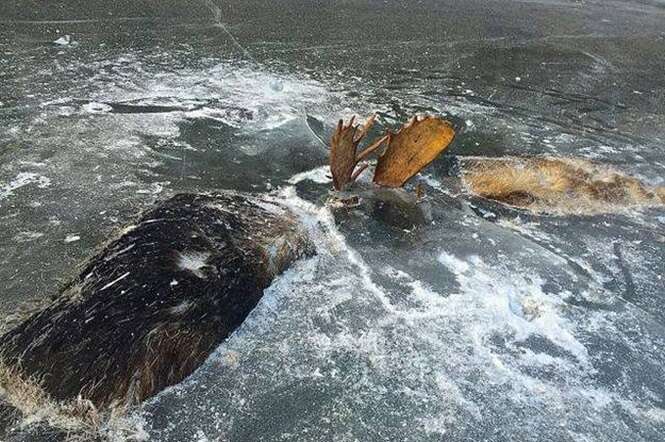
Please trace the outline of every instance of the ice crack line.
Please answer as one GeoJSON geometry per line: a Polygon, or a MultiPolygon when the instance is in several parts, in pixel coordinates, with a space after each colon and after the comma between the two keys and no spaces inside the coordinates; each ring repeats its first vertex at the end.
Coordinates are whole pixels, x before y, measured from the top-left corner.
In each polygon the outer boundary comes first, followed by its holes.
{"type": "Polygon", "coordinates": [[[213,25],[223,30],[228,36],[237,48],[241,50],[243,54],[253,62],[259,64],[249,51],[241,44],[229,30],[225,23],[222,22],[222,9],[212,0],[203,0],[204,4],[209,8],[214,17],[213,25]]]}

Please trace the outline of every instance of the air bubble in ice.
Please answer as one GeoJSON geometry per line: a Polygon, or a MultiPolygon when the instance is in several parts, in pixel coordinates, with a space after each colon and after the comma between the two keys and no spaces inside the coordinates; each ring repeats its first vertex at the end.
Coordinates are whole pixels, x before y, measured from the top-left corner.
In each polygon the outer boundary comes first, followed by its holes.
{"type": "Polygon", "coordinates": [[[280,92],[283,90],[284,86],[283,82],[281,80],[277,79],[272,79],[269,84],[271,89],[276,92],[280,92]]]}

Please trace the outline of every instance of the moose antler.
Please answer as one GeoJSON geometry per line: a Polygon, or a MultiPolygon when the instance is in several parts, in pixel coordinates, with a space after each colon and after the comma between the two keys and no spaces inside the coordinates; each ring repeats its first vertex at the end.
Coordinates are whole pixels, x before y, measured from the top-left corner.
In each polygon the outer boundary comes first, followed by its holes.
{"type": "Polygon", "coordinates": [[[454,138],[455,131],[450,123],[437,117],[427,116],[422,119],[414,117],[397,132],[388,134],[388,146],[383,154],[378,159],[374,177],[374,183],[387,187],[400,187],[436,158],[440,153],[448,147],[454,138]]]}
{"type": "Polygon", "coordinates": [[[448,147],[454,138],[455,131],[450,123],[438,117],[428,116],[421,119],[414,117],[396,133],[389,132],[358,154],[358,145],[373,126],[376,116],[372,115],[362,126],[354,124],[355,115],[346,126],[341,119],[331,140],[330,166],[333,178],[333,183],[336,190],[343,190],[351,183],[369,166],[365,163],[357,168],[357,165],[387,141],[388,145],[384,152],[378,159],[373,181],[377,184],[386,187],[400,187],[429,164],[444,150],[448,147]]]}
{"type": "Polygon", "coordinates": [[[368,164],[363,164],[356,170],[356,166],[384,143],[388,139],[387,135],[382,137],[358,154],[357,152],[359,143],[363,140],[373,125],[377,115],[372,115],[361,127],[358,125],[354,125],[355,117],[354,115],[346,126],[342,120],[339,121],[335,132],[332,137],[331,142],[330,167],[333,179],[333,184],[336,190],[344,190],[348,184],[353,183],[362,172],[367,168],[368,164]]]}

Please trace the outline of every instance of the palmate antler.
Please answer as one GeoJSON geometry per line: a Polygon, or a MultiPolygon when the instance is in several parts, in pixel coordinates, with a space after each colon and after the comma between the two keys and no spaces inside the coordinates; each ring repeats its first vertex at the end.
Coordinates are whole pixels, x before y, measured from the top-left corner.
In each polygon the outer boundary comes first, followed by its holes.
{"type": "Polygon", "coordinates": [[[449,122],[434,116],[427,116],[421,119],[414,116],[407,124],[403,125],[398,132],[388,134],[388,146],[383,154],[378,159],[374,177],[374,183],[386,187],[401,187],[409,180],[435,159],[447,148],[454,139],[455,131],[449,122]]]}
{"type": "Polygon", "coordinates": [[[377,149],[388,139],[388,135],[382,137],[373,143],[359,154],[357,152],[359,143],[363,140],[373,125],[376,117],[374,114],[361,126],[354,124],[355,116],[352,117],[347,126],[341,119],[331,140],[330,166],[333,178],[333,184],[336,190],[344,190],[347,186],[355,181],[360,174],[367,168],[368,164],[363,164],[356,170],[356,165],[377,149]]]}
{"type": "Polygon", "coordinates": [[[444,150],[449,146],[456,134],[450,123],[437,117],[428,116],[421,119],[415,117],[394,134],[390,132],[373,143],[359,154],[357,152],[358,146],[374,124],[375,116],[371,116],[362,127],[354,124],[355,116],[345,125],[341,119],[331,141],[330,166],[333,178],[333,183],[336,190],[343,190],[357,178],[367,167],[366,163],[357,168],[358,163],[362,161],[387,141],[388,145],[385,151],[378,159],[374,180],[376,184],[387,187],[400,187],[436,158],[444,150]]]}

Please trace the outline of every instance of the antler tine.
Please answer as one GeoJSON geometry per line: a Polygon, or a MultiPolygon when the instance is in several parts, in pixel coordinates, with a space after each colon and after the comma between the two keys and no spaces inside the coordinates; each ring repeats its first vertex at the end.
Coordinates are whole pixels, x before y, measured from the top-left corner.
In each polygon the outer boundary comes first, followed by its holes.
{"type": "Polygon", "coordinates": [[[355,121],[356,115],[354,114],[349,121],[347,128],[348,127],[353,127],[353,125],[355,121]]]}
{"type": "Polygon", "coordinates": [[[373,115],[369,117],[362,127],[358,132],[358,133],[354,138],[354,143],[358,143],[366,136],[373,126],[377,115],[373,113],[373,115]]]}

